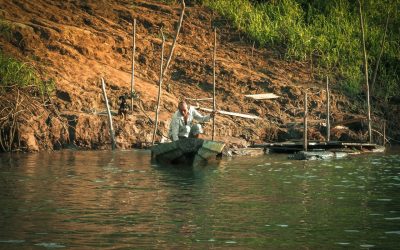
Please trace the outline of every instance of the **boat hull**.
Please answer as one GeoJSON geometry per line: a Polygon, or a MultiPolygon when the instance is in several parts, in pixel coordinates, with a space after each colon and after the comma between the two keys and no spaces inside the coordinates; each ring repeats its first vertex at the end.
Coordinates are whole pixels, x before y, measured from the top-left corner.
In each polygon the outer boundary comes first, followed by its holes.
{"type": "Polygon", "coordinates": [[[168,143],[164,143],[156,145],[151,148],[152,158],[158,162],[177,165],[192,165],[205,164],[209,159],[214,158],[219,154],[221,154],[225,144],[221,142],[211,141],[201,139],[193,138],[187,138],[176,141],[168,143]]]}

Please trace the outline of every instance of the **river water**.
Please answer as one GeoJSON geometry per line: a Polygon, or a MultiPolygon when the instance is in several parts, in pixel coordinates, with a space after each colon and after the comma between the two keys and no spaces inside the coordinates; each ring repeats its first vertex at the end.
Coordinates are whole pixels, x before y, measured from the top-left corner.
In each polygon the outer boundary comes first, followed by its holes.
{"type": "Polygon", "coordinates": [[[345,159],[324,161],[302,161],[288,160],[286,155],[272,155],[226,159],[193,169],[179,169],[160,166],[151,163],[149,151],[64,151],[34,154],[0,155],[0,249],[185,249],[189,248],[198,249],[220,248],[227,249],[352,249],[398,249],[400,237],[400,153],[391,153],[356,156],[345,159]]]}

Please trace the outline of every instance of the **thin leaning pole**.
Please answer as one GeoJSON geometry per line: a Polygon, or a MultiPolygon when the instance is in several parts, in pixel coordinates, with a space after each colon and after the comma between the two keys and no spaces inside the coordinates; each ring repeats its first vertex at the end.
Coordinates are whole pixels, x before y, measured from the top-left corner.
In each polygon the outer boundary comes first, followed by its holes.
{"type": "Polygon", "coordinates": [[[131,111],[133,111],[134,93],[135,74],[135,59],[136,41],[136,19],[134,19],[133,24],[133,40],[132,57],[132,63],[131,84],[131,111]]]}
{"type": "Polygon", "coordinates": [[[168,67],[171,61],[175,47],[180,31],[182,24],[184,16],[185,8],[186,7],[185,2],[184,0],[181,0],[181,12],[179,21],[175,36],[170,50],[168,58],[165,65],[162,73],[162,77],[164,77],[168,69],[168,67]]]}
{"type": "Polygon", "coordinates": [[[307,123],[308,109],[307,96],[307,92],[305,92],[304,101],[304,122],[303,120],[304,126],[303,143],[303,150],[306,151],[308,150],[308,128],[307,123]]]}
{"type": "Polygon", "coordinates": [[[105,87],[105,83],[103,78],[101,78],[102,84],[102,90],[106,106],[107,110],[109,125],[110,129],[110,133],[112,142],[112,150],[114,150],[116,146],[115,139],[115,133],[113,127],[113,123],[110,109],[106,92],[105,87]]]}
{"type": "Polygon", "coordinates": [[[161,97],[162,88],[163,76],[163,68],[164,54],[164,50],[165,38],[161,27],[160,31],[162,36],[161,58],[160,69],[159,85],[158,92],[157,105],[155,117],[155,122],[152,140],[152,145],[154,145],[156,135],[158,127],[158,120],[160,107],[161,97]]]}
{"type": "Polygon", "coordinates": [[[358,0],[359,4],[360,19],[360,23],[362,36],[363,52],[364,56],[364,71],[366,83],[367,99],[367,111],[368,131],[369,143],[372,143],[372,135],[371,118],[370,99],[370,94],[368,78],[368,65],[366,48],[365,41],[364,22],[362,10],[362,7],[361,0],[358,0]]]}
{"type": "Polygon", "coordinates": [[[216,49],[217,41],[216,28],[214,28],[214,40],[213,59],[213,108],[214,114],[213,118],[212,131],[212,140],[216,139],[215,138],[215,125],[216,119],[215,115],[216,107],[216,73],[215,75],[216,69],[216,49]]]}
{"type": "Polygon", "coordinates": [[[327,75],[326,80],[326,100],[327,104],[326,125],[326,130],[327,128],[326,135],[327,133],[326,141],[330,142],[330,100],[329,83],[329,79],[327,75]]]}

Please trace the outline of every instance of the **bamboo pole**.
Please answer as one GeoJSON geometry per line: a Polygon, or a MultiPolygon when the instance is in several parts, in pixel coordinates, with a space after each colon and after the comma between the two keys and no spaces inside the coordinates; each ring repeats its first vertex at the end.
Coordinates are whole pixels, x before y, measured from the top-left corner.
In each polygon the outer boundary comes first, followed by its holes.
{"type": "Polygon", "coordinates": [[[388,27],[388,23],[389,19],[390,9],[387,14],[386,24],[385,25],[385,30],[382,39],[381,44],[381,48],[375,68],[372,83],[371,81],[371,86],[372,92],[376,80],[378,69],[380,62],[382,54],[383,54],[384,46],[385,41],[388,27]]]}
{"type": "Polygon", "coordinates": [[[193,101],[213,101],[213,98],[189,98],[185,97],[184,99],[186,100],[193,101]]]}
{"type": "Polygon", "coordinates": [[[155,117],[155,122],[152,140],[152,145],[154,145],[156,135],[158,127],[158,121],[160,106],[161,100],[161,96],[163,77],[163,66],[164,54],[164,50],[165,38],[161,27],[160,31],[162,36],[161,55],[160,70],[159,85],[158,92],[157,105],[155,117]]]}
{"type": "Polygon", "coordinates": [[[362,7],[361,0],[358,0],[359,4],[360,19],[360,23],[362,36],[363,52],[364,56],[364,71],[366,83],[367,99],[367,115],[368,127],[368,131],[369,143],[372,143],[372,135],[371,118],[370,99],[370,94],[368,78],[368,65],[366,48],[365,41],[364,22],[362,10],[362,7]]]}
{"type": "Polygon", "coordinates": [[[114,150],[116,145],[115,140],[115,135],[113,127],[113,123],[110,109],[106,92],[105,87],[105,83],[103,78],[101,78],[102,84],[102,90],[106,106],[107,110],[109,125],[110,129],[110,133],[112,142],[112,150],[114,150]]]}
{"type": "Polygon", "coordinates": [[[133,111],[133,106],[134,92],[134,88],[135,74],[134,76],[135,69],[134,71],[135,65],[135,58],[136,40],[136,19],[134,19],[133,26],[133,40],[132,57],[132,65],[131,82],[131,111],[133,111]]]}
{"type": "Polygon", "coordinates": [[[327,75],[326,80],[326,92],[327,106],[326,129],[327,129],[326,133],[327,135],[326,139],[329,143],[330,139],[330,100],[329,83],[329,79],[327,75]]]}
{"type": "Polygon", "coordinates": [[[308,133],[307,118],[308,114],[307,99],[307,93],[306,91],[304,98],[304,127],[303,144],[303,150],[306,151],[308,150],[308,138],[307,131],[308,133]]]}
{"type": "Polygon", "coordinates": [[[183,0],[181,0],[181,4],[182,10],[181,8],[181,13],[178,26],[176,32],[171,48],[169,54],[167,61],[165,65],[162,73],[162,77],[164,77],[167,71],[169,65],[171,61],[175,47],[180,31],[182,24],[184,16],[185,8],[185,1],[183,0]]]}
{"type": "Polygon", "coordinates": [[[217,41],[216,28],[214,28],[214,41],[213,60],[213,108],[214,114],[212,128],[212,140],[216,139],[215,138],[215,120],[216,102],[216,81],[216,77],[215,73],[216,69],[216,62],[215,64],[216,58],[216,47],[217,41]]]}

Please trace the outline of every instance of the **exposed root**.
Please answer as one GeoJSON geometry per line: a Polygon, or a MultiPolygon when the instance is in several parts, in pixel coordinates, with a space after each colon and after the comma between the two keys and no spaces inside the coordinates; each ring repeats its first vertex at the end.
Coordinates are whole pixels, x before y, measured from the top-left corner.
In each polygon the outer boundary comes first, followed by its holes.
{"type": "MultiPolygon", "coordinates": [[[[36,97],[25,91],[17,88],[13,89],[8,89],[5,93],[0,96],[0,151],[6,152],[26,150],[26,146],[21,141],[21,135],[20,131],[21,127],[33,127],[35,130],[34,123],[40,121],[44,121],[41,123],[47,123],[52,124],[54,118],[58,120],[58,124],[64,126],[66,133],[68,130],[65,126],[63,119],[53,111],[49,110],[42,98],[36,97]]],[[[47,135],[38,131],[34,130],[35,139],[39,144],[47,149],[52,149],[52,146],[42,142],[46,140],[47,135]]]]}

